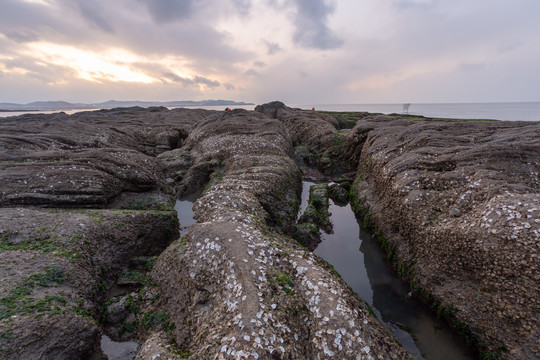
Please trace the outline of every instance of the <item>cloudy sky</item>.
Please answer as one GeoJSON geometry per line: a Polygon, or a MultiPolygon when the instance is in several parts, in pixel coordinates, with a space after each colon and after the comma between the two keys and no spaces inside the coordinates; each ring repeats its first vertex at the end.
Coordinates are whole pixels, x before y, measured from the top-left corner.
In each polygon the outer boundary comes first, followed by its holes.
{"type": "Polygon", "coordinates": [[[258,103],[279,99],[289,104],[439,102],[540,101],[540,1],[536,0],[93,0],[0,0],[0,102],[29,102],[39,100],[64,100],[74,102],[96,102],[110,100],[181,100],[228,99],[258,103]]]}

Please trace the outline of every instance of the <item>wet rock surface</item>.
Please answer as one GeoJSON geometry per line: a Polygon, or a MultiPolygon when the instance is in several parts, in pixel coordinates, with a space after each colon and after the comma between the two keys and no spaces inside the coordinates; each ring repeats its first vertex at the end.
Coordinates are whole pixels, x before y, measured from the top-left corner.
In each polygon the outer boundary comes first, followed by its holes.
{"type": "Polygon", "coordinates": [[[293,237],[302,245],[311,250],[314,250],[321,240],[320,231],[328,233],[332,233],[332,223],[330,222],[329,205],[329,188],[328,184],[317,184],[311,186],[309,192],[308,205],[300,217],[294,230],[293,237]]]}
{"type": "Polygon", "coordinates": [[[467,337],[480,341],[479,346],[492,354],[514,359],[534,359],[540,357],[540,302],[539,252],[540,248],[540,124],[528,122],[413,122],[389,116],[376,116],[359,120],[345,139],[344,152],[351,162],[358,163],[357,177],[353,187],[355,209],[379,234],[381,240],[395,261],[396,267],[412,281],[412,288],[429,299],[440,302],[439,311],[448,314],[467,337]]]}
{"type": "Polygon", "coordinates": [[[0,120],[0,265],[2,280],[0,287],[0,358],[101,359],[107,355],[100,350],[100,335],[106,332],[108,343],[131,340],[141,342],[136,359],[179,358],[199,359],[208,356],[220,358],[376,358],[399,359],[410,357],[338,277],[324,263],[283,233],[295,225],[302,176],[292,157],[295,150],[285,123],[257,112],[237,110],[225,113],[200,110],[177,110],[132,108],[74,114],[30,115],[0,120]],[[178,219],[172,209],[171,197],[189,194],[206,185],[205,191],[194,207],[197,223],[188,228],[186,235],[178,240],[178,219]]]}

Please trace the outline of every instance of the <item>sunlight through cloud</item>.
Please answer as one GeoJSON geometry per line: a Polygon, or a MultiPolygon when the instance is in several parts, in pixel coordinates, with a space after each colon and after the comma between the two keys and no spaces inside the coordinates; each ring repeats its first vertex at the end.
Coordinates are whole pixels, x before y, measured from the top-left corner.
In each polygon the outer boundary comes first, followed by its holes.
{"type": "Polygon", "coordinates": [[[52,64],[66,67],[75,71],[79,78],[91,81],[116,81],[146,83],[151,83],[157,81],[156,79],[132,68],[131,64],[144,60],[129,52],[119,49],[112,49],[101,52],[94,52],[78,49],[74,47],[43,42],[29,44],[29,49],[35,57],[36,53],[42,60],[52,64]]]}

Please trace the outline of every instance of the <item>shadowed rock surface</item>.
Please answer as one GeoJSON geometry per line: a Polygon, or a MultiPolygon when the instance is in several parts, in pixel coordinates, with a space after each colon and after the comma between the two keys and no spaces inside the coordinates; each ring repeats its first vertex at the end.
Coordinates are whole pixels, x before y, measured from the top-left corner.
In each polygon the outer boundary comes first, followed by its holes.
{"type": "Polygon", "coordinates": [[[167,246],[171,238],[178,234],[178,221],[174,212],[87,210],[72,212],[53,209],[45,210],[26,208],[2,208],[0,212],[0,267],[1,271],[0,308],[1,357],[7,359],[76,359],[89,357],[98,338],[99,329],[96,323],[104,297],[104,289],[111,286],[117,272],[129,265],[134,257],[157,255],[167,246]]]}
{"type": "Polygon", "coordinates": [[[361,119],[346,137],[344,150],[351,162],[359,163],[357,177],[353,186],[354,206],[381,235],[388,252],[397,254],[396,265],[414,284],[426,290],[441,304],[440,311],[454,314],[464,334],[477,336],[481,344],[492,353],[515,359],[532,359],[540,357],[540,281],[539,262],[540,238],[540,124],[528,122],[458,122],[412,122],[386,116],[361,119]]]}

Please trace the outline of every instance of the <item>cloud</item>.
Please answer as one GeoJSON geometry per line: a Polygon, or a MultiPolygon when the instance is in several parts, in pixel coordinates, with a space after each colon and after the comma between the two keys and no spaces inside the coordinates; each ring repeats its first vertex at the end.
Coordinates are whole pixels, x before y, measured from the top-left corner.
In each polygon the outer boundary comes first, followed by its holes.
{"type": "Polygon", "coordinates": [[[254,77],[259,77],[260,75],[260,73],[253,69],[251,69],[247,70],[244,74],[247,76],[254,77]]]}
{"type": "Polygon", "coordinates": [[[246,16],[249,15],[252,7],[252,4],[250,0],[231,0],[233,4],[236,9],[242,16],[246,16]]]}
{"type": "Polygon", "coordinates": [[[22,30],[17,30],[8,32],[4,35],[8,38],[18,43],[22,43],[36,41],[40,39],[40,35],[32,30],[28,29],[20,29],[22,30]]]}
{"type": "Polygon", "coordinates": [[[184,86],[193,85],[194,83],[195,82],[191,79],[182,77],[175,74],[171,72],[165,72],[161,75],[165,78],[174,82],[179,82],[184,86]]]}
{"type": "Polygon", "coordinates": [[[405,98],[417,101],[451,101],[458,95],[460,99],[470,95],[472,101],[486,94],[520,94],[530,98],[538,81],[537,65],[540,60],[540,25],[537,19],[540,3],[533,0],[517,0],[511,4],[505,1],[377,0],[116,0],[0,0],[0,70],[3,74],[0,98],[20,101],[81,96],[77,101],[87,101],[86,95],[98,101],[121,95],[132,98],[223,97],[252,101],[278,98],[291,103],[302,101],[310,103],[320,99],[325,102],[367,101],[384,102],[405,98]]]}
{"type": "Polygon", "coordinates": [[[102,30],[109,33],[113,33],[114,31],[113,27],[103,14],[103,11],[99,4],[99,1],[77,0],[77,4],[84,18],[88,20],[91,23],[95,25],[102,30]]]}
{"type": "Polygon", "coordinates": [[[157,23],[174,21],[187,19],[191,17],[194,11],[194,0],[139,0],[145,4],[152,17],[157,23]]]}
{"type": "Polygon", "coordinates": [[[264,41],[267,47],[267,53],[268,55],[272,55],[277,53],[283,50],[278,43],[272,42],[266,40],[264,41]]]}
{"type": "Polygon", "coordinates": [[[194,77],[193,81],[198,84],[203,85],[204,85],[209,88],[215,88],[220,86],[220,82],[215,80],[212,80],[202,76],[198,76],[198,75],[194,77]]]}
{"type": "Polygon", "coordinates": [[[344,41],[336,35],[333,32],[327,25],[327,19],[335,10],[333,3],[328,3],[324,0],[295,0],[296,9],[295,22],[296,30],[293,35],[293,39],[296,44],[303,47],[325,50],[338,48],[342,46],[344,41]]]}
{"type": "Polygon", "coordinates": [[[432,0],[398,0],[393,3],[394,6],[398,8],[405,9],[420,9],[425,10],[430,8],[434,5],[434,1],[432,0]]]}
{"type": "Polygon", "coordinates": [[[219,81],[209,79],[203,76],[197,75],[192,78],[188,78],[179,76],[171,72],[165,72],[161,75],[165,78],[174,82],[180,82],[183,86],[196,85],[203,85],[208,88],[215,88],[221,86],[219,81]]]}

